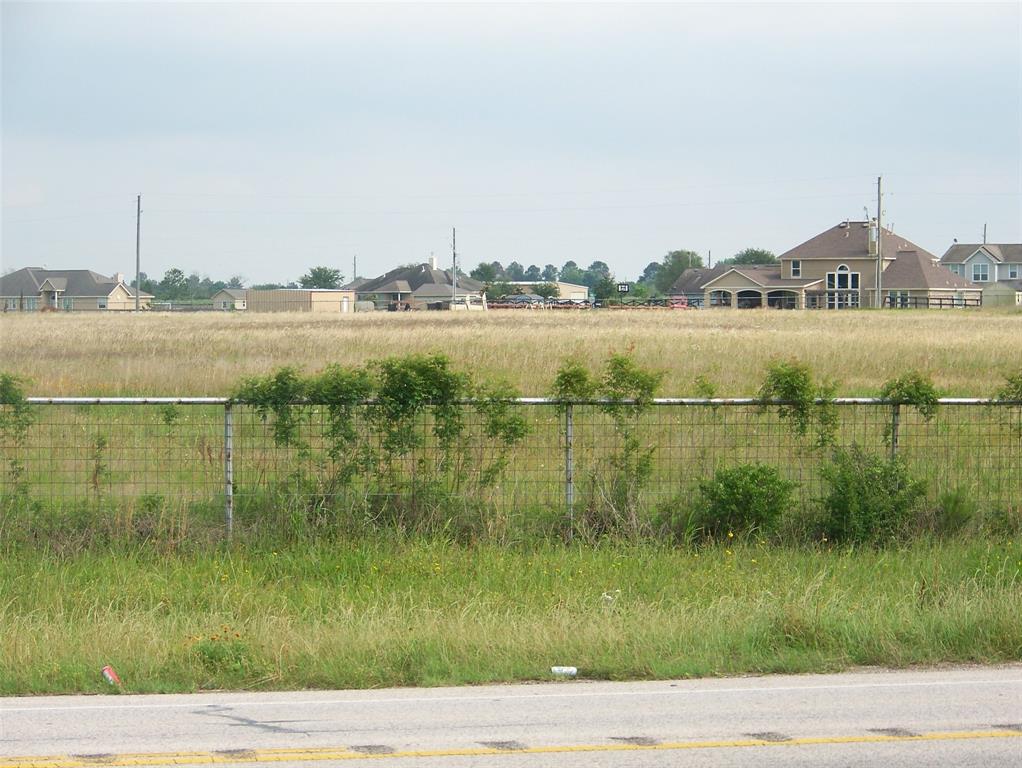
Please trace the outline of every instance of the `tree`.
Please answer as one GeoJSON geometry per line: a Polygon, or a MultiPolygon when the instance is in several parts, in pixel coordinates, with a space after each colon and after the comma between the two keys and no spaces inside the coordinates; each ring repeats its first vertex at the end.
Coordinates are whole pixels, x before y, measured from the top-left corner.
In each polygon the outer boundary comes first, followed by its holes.
{"type": "Polygon", "coordinates": [[[230,277],[226,283],[226,288],[237,289],[243,288],[245,278],[241,275],[235,275],[230,277]]]}
{"type": "Polygon", "coordinates": [[[604,300],[617,296],[617,284],[611,275],[606,275],[599,278],[592,287],[595,298],[599,300],[604,300]]]}
{"type": "Polygon", "coordinates": [[[505,268],[505,277],[510,281],[521,281],[525,279],[525,271],[523,266],[517,261],[513,261],[505,268]]]}
{"type": "Polygon", "coordinates": [[[187,281],[183,271],[177,268],[173,268],[166,271],[164,276],[157,287],[156,294],[158,298],[170,300],[175,300],[184,298],[187,288],[187,281]]]}
{"type": "Polygon", "coordinates": [[[523,279],[526,281],[538,281],[542,279],[542,274],[540,268],[536,265],[531,265],[525,270],[523,279]]]}
{"type": "Polygon", "coordinates": [[[488,263],[482,262],[477,267],[470,271],[469,276],[473,279],[487,284],[495,282],[500,275],[496,267],[496,263],[488,263]]]}
{"type": "Polygon", "coordinates": [[[554,283],[550,282],[544,282],[536,285],[533,290],[534,293],[546,299],[550,299],[559,298],[560,294],[559,287],[554,283]]]}
{"type": "Polygon", "coordinates": [[[629,296],[634,299],[647,299],[650,295],[650,284],[641,282],[632,283],[631,289],[628,295],[629,296]]]}
{"type": "Polygon", "coordinates": [[[505,281],[499,281],[487,286],[486,294],[490,296],[498,297],[521,294],[521,287],[513,285],[505,281]]]}
{"type": "Polygon", "coordinates": [[[644,284],[651,285],[655,283],[656,276],[661,266],[660,262],[650,262],[643,271],[637,282],[644,284]]]}
{"type": "Polygon", "coordinates": [[[560,271],[560,281],[578,284],[584,284],[585,273],[577,266],[576,262],[570,260],[565,262],[560,271]]]}
{"type": "Polygon", "coordinates": [[[764,249],[750,248],[746,248],[732,257],[721,262],[722,264],[741,265],[766,265],[779,263],[778,257],[770,251],[764,249]]]}
{"type": "Polygon", "coordinates": [[[279,283],[266,283],[264,284],[256,284],[251,286],[251,290],[271,290],[280,289],[284,287],[284,285],[279,283]]]}
{"type": "Polygon", "coordinates": [[[309,273],[303,275],[298,279],[302,288],[338,289],[342,281],[343,276],[340,270],[324,266],[318,266],[310,269],[309,273]]]}
{"type": "Polygon", "coordinates": [[[676,250],[666,254],[656,274],[654,284],[658,293],[667,294],[682,272],[689,268],[703,266],[702,258],[697,253],[687,250],[676,250]]]}
{"type": "MultiPolygon", "coordinates": [[[[159,286],[158,282],[148,277],[148,275],[144,272],[140,272],[139,276],[141,283],[141,290],[144,292],[149,293],[155,296],[157,293],[159,286]]],[[[133,278],[130,283],[131,288],[136,287],[136,280],[133,278]]]]}
{"type": "Polygon", "coordinates": [[[541,276],[541,279],[548,282],[556,282],[559,278],[559,272],[553,264],[547,264],[543,269],[541,276]]]}

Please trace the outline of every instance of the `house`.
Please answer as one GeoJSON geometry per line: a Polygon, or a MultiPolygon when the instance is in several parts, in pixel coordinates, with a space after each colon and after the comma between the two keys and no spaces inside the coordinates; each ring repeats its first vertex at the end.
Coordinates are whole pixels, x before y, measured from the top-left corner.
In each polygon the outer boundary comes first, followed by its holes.
{"type": "Polygon", "coordinates": [[[704,306],[803,308],[835,309],[883,306],[888,303],[886,273],[902,254],[908,255],[904,266],[896,273],[898,298],[904,291],[916,296],[917,306],[927,296],[957,298],[964,304],[975,292],[964,282],[960,285],[941,278],[927,266],[937,258],[905,238],[886,229],[880,231],[879,252],[876,222],[845,220],[782,254],[777,265],[720,267],[690,276],[687,269],[675,284],[680,293],[695,294],[702,289],[704,306]]]}
{"type": "Polygon", "coordinates": [[[306,312],[318,314],[340,314],[354,312],[356,295],[353,291],[340,289],[310,289],[300,288],[290,289],[246,289],[245,294],[246,309],[250,312],[306,312]]]}
{"type": "MultiPolygon", "coordinates": [[[[379,277],[367,281],[358,288],[358,299],[374,300],[392,310],[405,309],[450,308],[455,298],[471,294],[482,300],[484,295],[484,285],[478,281],[459,275],[455,287],[451,271],[438,269],[435,259],[429,265],[425,263],[397,268],[379,277]]],[[[474,307],[478,305],[474,302],[468,306],[474,307]]]]}
{"type": "Polygon", "coordinates": [[[718,264],[714,267],[693,267],[684,270],[671,287],[669,293],[673,300],[683,300],[685,305],[695,307],[703,307],[705,298],[705,292],[702,287],[708,282],[722,275],[731,268],[727,265],[718,264]]]}
{"type": "Polygon", "coordinates": [[[543,285],[553,285],[557,287],[559,294],[551,298],[562,300],[578,301],[583,302],[589,300],[589,287],[582,285],[559,281],[540,281],[502,281],[521,290],[523,294],[534,294],[536,286],[543,285]]]}
{"type": "Polygon", "coordinates": [[[882,278],[885,306],[897,308],[927,308],[978,307],[984,303],[985,293],[983,287],[959,276],[940,264],[932,255],[913,251],[900,251],[893,263],[885,271],[882,278]]]}
{"type": "MultiPolygon", "coordinates": [[[[26,267],[0,277],[0,311],[133,311],[136,305],[135,289],[126,284],[122,272],[108,277],[89,270],[52,270],[34,267],[26,267]]],[[[139,295],[139,308],[148,309],[153,296],[143,290],[139,295]]]]}
{"type": "Polygon", "coordinates": [[[807,294],[820,288],[823,282],[822,278],[795,277],[791,278],[782,278],[782,265],[740,265],[727,267],[717,276],[703,282],[704,306],[724,306],[740,308],[751,308],[764,307],[791,309],[805,308],[808,304],[807,294]]]}
{"type": "Polygon", "coordinates": [[[247,307],[247,290],[239,288],[223,288],[211,297],[214,309],[222,311],[228,311],[245,310],[247,307]]]}
{"type": "Polygon", "coordinates": [[[983,285],[984,304],[989,306],[1006,305],[1016,306],[1022,304],[1022,289],[1017,288],[1022,281],[1022,244],[968,244],[955,242],[941,258],[940,262],[954,273],[976,283],[983,285]]]}

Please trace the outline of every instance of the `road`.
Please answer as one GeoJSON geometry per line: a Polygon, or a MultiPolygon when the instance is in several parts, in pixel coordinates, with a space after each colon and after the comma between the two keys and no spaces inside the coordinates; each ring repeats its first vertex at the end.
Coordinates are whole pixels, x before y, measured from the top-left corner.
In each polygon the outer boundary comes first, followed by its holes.
{"type": "Polygon", "coordinates": [[[572,681],[527,685],[459,688],[135,696],[16,697],[0,699],[0,768],[84,768],[149,765],[331,765],[371,760],[377,765],[406,768],[450,766],[559,767],[588,766],[906,766],[929,765],[1022,766],[1022,665],[915,671],[872,671],[838,674],[627,683],[572,681]]]}

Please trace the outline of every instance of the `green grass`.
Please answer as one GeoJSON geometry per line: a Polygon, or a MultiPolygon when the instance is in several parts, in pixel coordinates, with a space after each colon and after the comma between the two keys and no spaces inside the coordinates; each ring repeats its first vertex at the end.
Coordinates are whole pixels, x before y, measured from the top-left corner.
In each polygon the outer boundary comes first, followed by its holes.
{"type": "Polygon", "coordinates": [[[0,561],[0,694],[105,691],[100,667],[113,663],[130,692],[183,691],[216,688],[280,689],[474,683],[546,679],[552,664],[575,664],[584,678],[618,679],[836,670],[852,666],[1019,661],[1022,653],[1022,541],[921,541],[889,551],[775,547],[753,541],[701,550],[612,543],[582,549],[551,544],[516,548],[388,539],[384,541],[165,552],[136,548],[62,556],[37,548],[8,549],[0,561]]]}

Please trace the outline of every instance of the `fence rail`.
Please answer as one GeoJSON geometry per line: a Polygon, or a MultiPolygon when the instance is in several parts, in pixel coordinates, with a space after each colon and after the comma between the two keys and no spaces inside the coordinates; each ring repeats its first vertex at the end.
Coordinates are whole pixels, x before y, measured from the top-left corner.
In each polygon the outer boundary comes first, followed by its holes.
{"type": "MultiPolygon", "coordinates": [[[[35,420],[21,436],[0,427],[0,512],[12,518],[29,513],[56,525],[69,518],[86,524],[97,516],[117,517],[121,525],[204,525],[230,535],[235,527],[315,525],[343,519],[408,524],[431,514],[470,516],[482,527],[536,525],[572,530],[580,517],[591,522],[605,515],[649,515],[691,498],[703,481],[724,465],[767,463],[798,484],[801,503],[810,507],[823,492],[821,470],[831,453],[814,445],[813,435],[800,435],[778,409],[788,403],[747,398],[660,398],[650,402],[522,398],[503,402],[524,421],[524,436],[511,440],[496,433],[475,400],[455,404],[456,438],[445,432],[439,415],[425,408],[398,429],[389,428],[379,401],[361,401],[339,414],[323,403],[293,403],[288,416],[263,412],[256,406],[219,397],[34,397],[26,399],[35,420]]],[[[839,415],[832,446],[858,445],[879,453],[902,456],[912,473],[926,481],[931,500],[953,491],[967,493],[979,505],[1011,512],[1022,510],[1022,402],[980,398],[942,398],[937,415],[927,421],[909,405],[879,398],[850,397],[831,400],[839,415]]]]}

